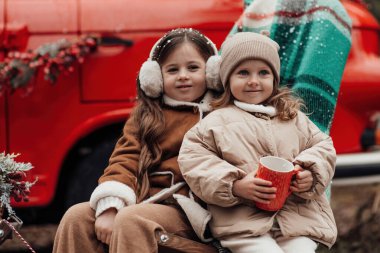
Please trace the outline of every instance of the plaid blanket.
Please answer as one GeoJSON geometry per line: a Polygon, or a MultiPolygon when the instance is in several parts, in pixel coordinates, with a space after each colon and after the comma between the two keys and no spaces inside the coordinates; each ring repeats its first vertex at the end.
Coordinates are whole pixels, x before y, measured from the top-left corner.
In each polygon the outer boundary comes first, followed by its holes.
{"type": "Polygon", "coordinates": [[[342,75],[351,45],[351,21],[344,8],[339,1],[335,0],[244,0],[246,9],[231,31],[231,34],[241,31],[259,32],[263,30],[269,30],[271,38],[280,44],[281,72],[280,84],[290,86],[304,101],[311,119],[324,133],[329,133],[330,128],[334,113],[342,75]]]}

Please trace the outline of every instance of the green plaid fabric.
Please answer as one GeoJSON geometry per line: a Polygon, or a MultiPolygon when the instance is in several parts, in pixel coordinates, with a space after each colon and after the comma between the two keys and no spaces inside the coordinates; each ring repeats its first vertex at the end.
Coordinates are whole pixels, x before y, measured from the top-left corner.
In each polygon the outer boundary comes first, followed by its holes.
{"type": "MultiPolygon", "coordinates": [[[[242,31],[260,32],[264,30],[270,31],[270,37],[280,44],[281,74],[280,85],[290,87],[304,100],[306,107],[306,112],[310,113],[309,118],[324,132],[329,134],[335,110],[340,84],[347,58],[351,45],[351,20],[339,0],[244,0],[245,11],[229,33],[233,34],[242,31]]],[[[326,195],[330,200],[331,192],[331,184],[326,190],[326,195]]]]}
{"type": "Polygon", "coordinates": [[[279,52],[281,60],[281,84],[292,88],[305,102],[310,119],[325,133],[329,133],[330,128],[334,113],[342,75],[351,45],[351,21],[344,8],[338,0],[244,0],[246,8],[241,18],[231,30],[231,34],[241,31],[259,32],[263,30],[268,30],[272,39],[279,43],[281,47],[279,52]]]}

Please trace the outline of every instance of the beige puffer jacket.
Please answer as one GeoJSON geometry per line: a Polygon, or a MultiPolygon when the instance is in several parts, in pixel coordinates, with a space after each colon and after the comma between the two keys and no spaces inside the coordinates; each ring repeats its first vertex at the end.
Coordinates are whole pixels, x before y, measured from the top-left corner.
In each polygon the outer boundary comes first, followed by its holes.
{"type": "Polygon", "coordinates": [[[336,159],[336,155],[331,138],[322,132],[310,121],[306,115],[300,112],[295,119],[287,121],[281,121],[276,117],[258,117],[235,106],[230,106],[211,113],[189,131],[185,136],[178,159],[183,176],[194,193],[208,204],[212,217],[209,225],[214,236],[220,238],[235,234],[244,234],[248,236],[256,236],[263,235],[271,229],[276,218],[284,236],[307,236],[330,247],[334,244],[337,234],[337,229],[331,208],[324,192],[333,177],[336,159]],[[314,184],[311,191],[297,195],[291,194],[282,209],[277,212],[267,212],[255,208],[254,204],[238,198],[232,194],[232,185],[235,180],[243,178],[246,174],[257,169],[259,158],[268,155],[282,157],[312,172],[314,179],[314,184]]]}

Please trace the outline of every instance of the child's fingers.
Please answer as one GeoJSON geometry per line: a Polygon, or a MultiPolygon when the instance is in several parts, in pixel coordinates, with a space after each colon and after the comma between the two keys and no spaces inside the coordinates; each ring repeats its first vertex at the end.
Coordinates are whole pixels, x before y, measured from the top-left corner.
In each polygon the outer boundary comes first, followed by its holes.
{"type": "Polygon", "coordinates": [[[253,190],[254,192],[269,193],[274,193],[276,192],[276,188],[274,187],[268,186],[254,185],[253,190]]]}
{"type": "Polygon", "coordinates": [[[295,186],[297,186],[297,187],[302,189],[307,188],[311,186],[311,183],[309,182],[303,183],[299,183],[297,181],[295,186]]]}
{"type": "Polygon", "coordinates": [[[259,199],[264,201],[268,201],[275,198],[276,196],[275,194],[263,193],[257,192],[254,194],[254,198],[259,199]]]}
{"type": "Polygon", "coordinates": [[[257,178],[255,178],[253,184],[254,182],[252,194],[253,196],[253,200],[262,203],[268,203],[268,200],[274,199],[276,195],[275,194],[277,189],[275,187],[271,187],[272,183],[269,181],[263,179],[257,178]]]}
{"type": "Polygon", "coordinates": [[[307,179],[299,180],[298,179],[292,182],[295,184],[300,185],[312,185],[313,181],[312,179],[306,178],[307,179]]]}
{"type": "Polygon", "coordinates": [[[265,204],[269,204],[271,199],[274,199],[272,198],[261,198],[257,196],[254,196],[253,199],[253,201],[265,204]]]}
{"type": "Polygon", "coordinates": [[[253,182],[255,185],[267,186],[271,186],[273,184],[271,183],[273,182],[269,181],[259,178],[255,178],[254,177],[253,182]]]}
{"type": "Polygon", "coordinates": [[[290,190],[294,192],[302,192],[310,190],[310,189],[312,186],[312,182],[303,183],[299,183],[296,181],[294,181],[290,187],[290,190]]]}
{"type": "Polygon", "coordinates": [[[108,246],[110,244],[111,234],[112,233],[108,233],[107,235],[106,242],[105,242],[108,246]]]}
{"type": "Polygon", "coordinates": [[[256,184],[254,186],[252,194],[253,194],[253,199],[256,203],[257,202],[265,204],[269,204],[270,200],[277,198],[276,197],[276,193],[277,189],[275,187],[271,187],[272,183],[269,181],[264,180],[260,179],[259,181],[261,181],[258,183],[262,183],[262,185],[256,184]]]}
{"type": "Polygon", "coordinates": [[[294,186],[290,186],[291,193],[292,192],[298,192],[296,193],[300,192],[300,189],[294,186]]]}
{"type": "Polygon", "coordinates": [[[254,200],[256,200],[262,203],[265,203],[262,201],[267,201],[275,198],[276,197],[275,192],[276,194],[276,188],[274,187],[265,186],[255,185],[252,192],[254,200]]]}
{"type": "Polygon", "coordinates": [[[296,178],[299,179],[303,179],[307,177],[308,176],[307,172],[306,174],[304,169],[303,171],[299,171],[296,175],[296,178]]]}
{"type": "Polygon", "coordinates": [[[296,176],[297,179],[299,180],[308,179],[312,179],[312,173],[308,170],[304,170],[299,172],[298,172],[296,176]]]}
{"type": "Polygon", "coordinates": [[[262,199],[255,197],[254,197],[253,201],[259,203],[265,204],[269,204],[270,202],[270,201],[262,199]]]}
{"type": "Polygon", "coordinates": [[[106,243],[106,234],[101,232],[97,232],[97,236],[98,240],[104,243],[106,243]]]}
{"type": "Polygon", "coordinates": [[[298,171],[296,179],[292,181],[292,186],[296,187],[295,188],[291,188],[292,191],[297,192],[302,192],[307,191],[312,187],[313,181],[312,173],[310,171],[306,170],[303,170],[299,172],[298,171]]]}

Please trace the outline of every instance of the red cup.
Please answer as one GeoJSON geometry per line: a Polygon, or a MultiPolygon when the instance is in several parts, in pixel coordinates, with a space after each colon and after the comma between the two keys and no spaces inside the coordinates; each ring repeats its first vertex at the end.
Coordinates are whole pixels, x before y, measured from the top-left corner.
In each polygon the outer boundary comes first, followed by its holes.
{"type": "Polygon", "coordinates": [[[256,177],[272,182],[272,187],[276,187],[276,198],[272,199],[269,204],[267,204],[256,202],[256,206],[261,209],[269,211],[275,211],[280,210],[287,198],[291,194],[290,187],[291,181],[294,175],[299,171],[295,169],[292,163],[282,158],[273,156],[267,156],[261,158],[259,163],[259,167],[256,174],[256,177]]]}

